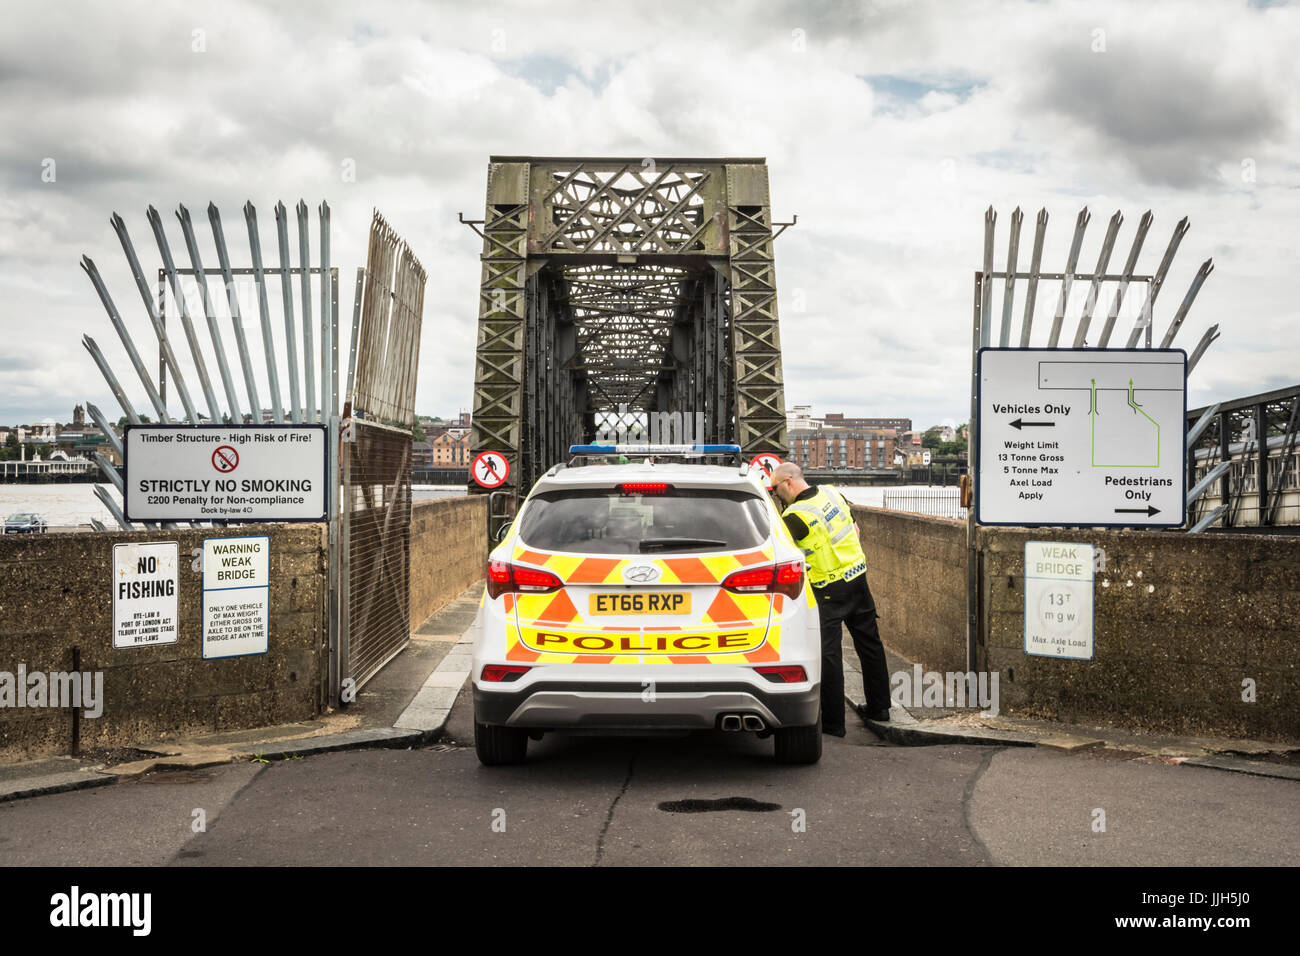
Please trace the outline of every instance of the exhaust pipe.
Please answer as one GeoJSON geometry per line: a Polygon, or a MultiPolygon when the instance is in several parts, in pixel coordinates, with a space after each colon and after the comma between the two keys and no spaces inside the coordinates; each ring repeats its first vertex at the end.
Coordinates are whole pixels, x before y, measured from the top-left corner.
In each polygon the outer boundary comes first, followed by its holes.
{"type": "Polygon", "coordinates": [[[743,715],[743,729],[746,731],[757,731],[762,732],[765,728],[765,723],[761,718],[755,715],[743,715]]]}
{"type": "Polygon", "coordinates": [[[734,714],[724,714],[721,719],[721,729],[724,731],[740,731],[742,728],[742,721],[740,715],[734,714]]]}

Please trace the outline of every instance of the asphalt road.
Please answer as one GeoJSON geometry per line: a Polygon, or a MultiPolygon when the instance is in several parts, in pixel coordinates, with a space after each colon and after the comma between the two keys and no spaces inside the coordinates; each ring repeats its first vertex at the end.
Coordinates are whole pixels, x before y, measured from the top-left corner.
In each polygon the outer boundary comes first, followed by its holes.
{"type": "Polygon", "coordinates": [[[331,865],[511,864],[984,865],[1008,864],[1197,865],[1295,865],[1300,862],[1300,784],[1095,753],[1068,755],[1036,749],[957,746],[906,748],[885,744],[859,725],[844,739],[827,738],[823,761],[814,767],[782,767],[771,760],[771,742],[745,734],[705,734],[676,738],[549,738],[530,744],[529,761],[518,768],[480,768],[471,745],[469,703],[463,693],[448,728],[451,743],[410,751],[363,751],[189,772],[164,772],[114,786],[0,804],[0,862],[11,865],[331,865]],[[203,810],[204,832],[194,832],[195,810],[203,810]]]}

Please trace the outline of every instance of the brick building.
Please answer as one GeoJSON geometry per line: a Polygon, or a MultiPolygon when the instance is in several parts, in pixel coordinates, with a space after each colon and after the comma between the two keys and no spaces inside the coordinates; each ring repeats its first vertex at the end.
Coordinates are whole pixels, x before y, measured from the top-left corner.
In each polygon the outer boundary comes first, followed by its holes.
{"type": "Polygon", "coordinates": [[[800,429],[788,433],[790,446],[788,458],[806,469],[851,469],[856,470],[894,467],[894,439],[892,431],[843,428],[823,428],[819,429],[800,429]]]}
{"type": "Polygon", "coordinates": [[[449,428],[432,438],[430,443],[432,447],[432,467],[439,468],[454,467],[467,468],[470,461],[470,433],[468,429],[456,428],[449,428]]]}

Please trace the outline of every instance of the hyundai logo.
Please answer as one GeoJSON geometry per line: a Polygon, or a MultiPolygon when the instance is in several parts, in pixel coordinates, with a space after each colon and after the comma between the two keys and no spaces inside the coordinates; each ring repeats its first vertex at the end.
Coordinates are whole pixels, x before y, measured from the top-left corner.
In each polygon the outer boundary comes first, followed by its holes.
{"type": "Polygon", "coordinates": [[[653,566],[647,565],[640,565],[624,569],[623,574],[625,581],[640,583],[649,583],[657,580],[660,575],[659,569],[653,566]]]}

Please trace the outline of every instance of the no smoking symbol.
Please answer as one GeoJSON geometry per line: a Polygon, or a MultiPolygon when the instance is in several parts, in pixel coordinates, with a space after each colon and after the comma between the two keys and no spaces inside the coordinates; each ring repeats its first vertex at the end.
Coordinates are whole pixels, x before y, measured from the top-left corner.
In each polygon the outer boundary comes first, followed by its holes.
{"type": "Polygon", "coordinates": [[[211,459],[213,466],[218,472],[225,473],[233,472],[239,463],[239,455],[235,448],[227,445],[223,445],[214,450],[211,459]]]}

